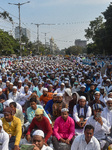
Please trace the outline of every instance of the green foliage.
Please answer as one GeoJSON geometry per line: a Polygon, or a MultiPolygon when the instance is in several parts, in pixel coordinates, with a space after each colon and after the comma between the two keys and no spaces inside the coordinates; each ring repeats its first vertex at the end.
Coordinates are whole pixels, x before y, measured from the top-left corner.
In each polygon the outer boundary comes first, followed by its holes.
{"type": "Polygon", "coordinates": [[[9,16],[9,12],[8,14],[5,10],[4,12],[0,12],[0,17],[2,17],[4,19],[9,19],[10,22],[13,22],[12,17],[9,16]]]}
{"type": "Polygon", "coordinates": [[[105,21],[104,23],[103,21],[103,17],[100,16],[93,21],[90,22],[88,29],[85,29],[86,34],[85,35],[85,36],[88,40],[91,39],[93,40],[93,43],[88,45],[87,48],[87,52],[89,53],[91,49],[94,54],[103,54],[105,52],[106,55],[112,55],[112,2],[107,9],[102,13],[104,17],[105,21]]]}
{"type": "Polygon", "coordinates": [[[75,55],[82,54],[84,52],[84,48],[77,46],[72,46],[66,49],[65,50],[65,54],[67,55],[71,55],[71,54],[75,55]]]}

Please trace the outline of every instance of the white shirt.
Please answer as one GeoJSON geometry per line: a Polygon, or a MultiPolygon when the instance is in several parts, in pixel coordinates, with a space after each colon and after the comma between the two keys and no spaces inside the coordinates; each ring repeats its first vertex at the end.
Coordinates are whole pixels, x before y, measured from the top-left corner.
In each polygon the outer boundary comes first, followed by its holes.
{"type": "Polygon", "coordinates": [[[64,94],[65,89],[65,87],[62,91],[61,88],[57,88],[59,89],[56,89],[54,93],[60,93],[64,94]]]}
{"type": "Polygon", "coordinates": [[[105,118],[107,120],[108,124],[110,124],[112,127],[112,110],[110,110],[106,107],[105,107],[102,112],[101,116],[105,118]]]}
{"type": "MultiPolygon", "coordinates": [[[[80,120],[80,118],[78,116],[77,106],[75,105],[73,109],[73,117],[76,122],[79,122],[80,120]]],[[[86,120],[91,116],[92,112],[91,113],[91,108],[92,107],[88,106],[88,110],[87,111],[85,120],[86,120]]],[[[79,112],[80,114],[81,116],[81,114],[84,115],[84,108],[80,108],[79,112]]]]}
{"type": "Polygon", "coordinates": [[[109,126],[105,118],[101,117],[103,122],[103,123],[102,127],[101,124],[94,119],[94,116],[91,116],[87,121],[86,125],[92,125],[94,128],[94,135],[98,140],[105,139],[105,134],[109,134],[110,132],[110,130],[111,126],[109,126]]]}
{"type": "Polygon", "coordinates": [[[12,99],[15,103],[16,102],[20,100],[20,96],[19,92],[16,92],[16,94],[13,94],[13,92],[10,92],[8,96],[8,99],[12,99]]]}
{"type": "Polygon", "coordinates": [[[0,150],[9,150],[8,146],[9,142],[9,135],[2,129],[0,133],[0,150]]]}
{"type": "Polygon", "coordinates": [[[71,145],[71,150],[100,150],[100,145],[97,139],[93,136],[88,144],[87,143],[85,140],[85,135],[83,134],[78,136],[77,136],[73,142],[72,147],[71,145]]]}
{"type": "Polygon", "coordinates": [[[53,150],[51,147],[43,145],[42,149],[40,150],[53,150]]]}

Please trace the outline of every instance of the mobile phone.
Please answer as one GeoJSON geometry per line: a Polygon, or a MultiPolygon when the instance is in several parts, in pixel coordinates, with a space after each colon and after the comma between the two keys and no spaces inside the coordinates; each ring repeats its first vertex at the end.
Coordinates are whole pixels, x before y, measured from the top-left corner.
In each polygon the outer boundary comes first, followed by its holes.
{"type": "Polygon", "coordinates": [[[24,144],[21,146],[21,150],[33,150],[34,146],[35,145],[28,144],[24,144]]]}

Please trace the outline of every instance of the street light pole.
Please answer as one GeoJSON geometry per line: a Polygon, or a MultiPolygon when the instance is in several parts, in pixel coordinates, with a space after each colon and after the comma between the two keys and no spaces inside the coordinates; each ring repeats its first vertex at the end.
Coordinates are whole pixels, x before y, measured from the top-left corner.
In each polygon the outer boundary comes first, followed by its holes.
{"type": "Polygon", "coordinates": [[[48,33],[44,32],[40,32],[43,33],[45,36],[45,50],[46,48],[46,35],[51,32],[46,32],[48,33]]]}
{"type": "Polygon", "coordinates": [[[56,25],[54,24],[46,24],[44,23],[38,24],[30,23],[36,25],[37,27],[37,52],[39,55],[39,26],[42,25],[56,25]]]}
{"type": "Polygon", "coordinates": [[[21,42],[21,19],[20,10],[20,6],[26,4],[26,3],[30,3],[30,1],[28,1],[24,3],[9,3],[7,4],[14,5],[18,6],[19,16],[19,37],[20,51],[20,55],[22,56],[21,42]]]}

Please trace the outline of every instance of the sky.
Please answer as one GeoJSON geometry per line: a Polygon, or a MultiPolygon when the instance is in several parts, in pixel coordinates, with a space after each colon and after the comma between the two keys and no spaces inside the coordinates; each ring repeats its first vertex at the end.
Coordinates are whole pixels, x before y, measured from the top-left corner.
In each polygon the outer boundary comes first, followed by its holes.
{"type": "MultiPolygon", "coordinates": [[[[30,32],[30,40],[32,41],[36,41],[37,37],[37,27],[33,24],[42,24],[40,23],[48,24],[52,24],[50,25],[40,25],[39,28],[39,39],[44,45],[45,41],[45,32],[46,34],[46,42],[49,42],[49,39],[52,37],[59,48],[60,49],[68,48],[69,46],[73,46],[76,39],[86,40],[85,36],[85,31],[89,26],[90,21],[94,20],[97,17],[103,12],[106,10],[109,5],[111,1],[109,0],[30,0],[30,3],[25,4],[21,6],[21,26],[28,29],[30,32]]],[[[5,20],[1,19],[0,20],[0,28],[5,30],[9,32],[14,35],[14,28],[19,25],[18,24],[19,20],[18,19],[19,14],[18,13],[18,7],[15,5],[10,5],[7,3],[23,3],[28,1],[26,0],[0,0],[0,11],[4,10],[8,12],[13,19],[14,23],[13,25],[9,22],[5,20]]]]}

